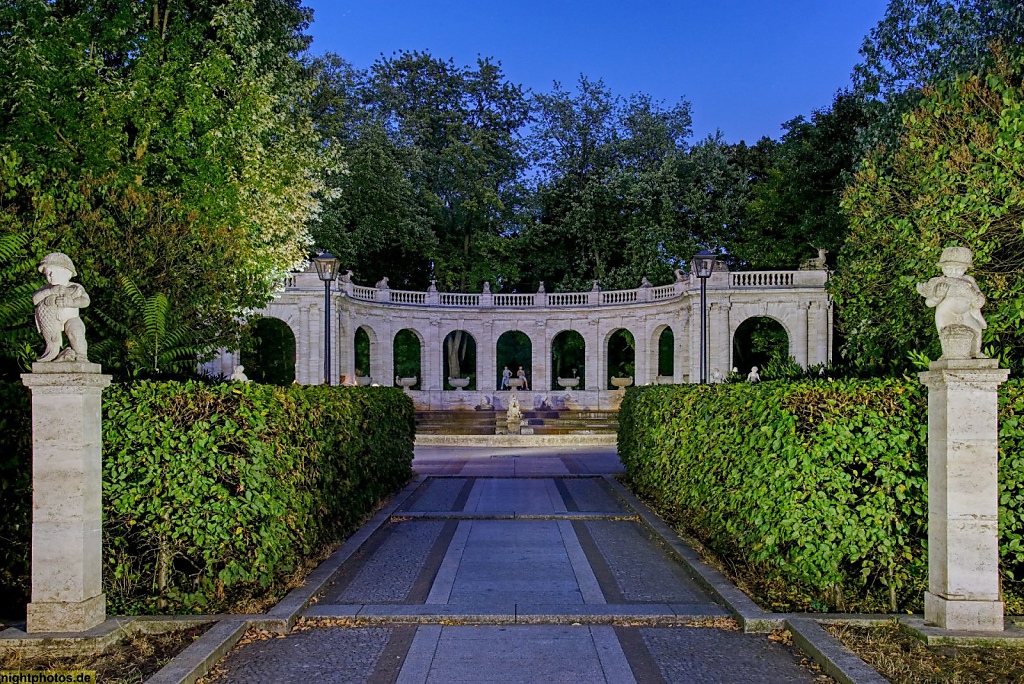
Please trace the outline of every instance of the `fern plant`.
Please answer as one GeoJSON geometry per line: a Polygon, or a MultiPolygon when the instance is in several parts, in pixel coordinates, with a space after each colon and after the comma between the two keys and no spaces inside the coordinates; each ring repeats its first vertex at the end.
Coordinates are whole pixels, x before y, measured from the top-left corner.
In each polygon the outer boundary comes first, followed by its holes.
{"type": "Polygon", "coordinates": [[[38,337],[34,334],[32,296],[39,283],[30,260],[25,259],[25,249],[29,242],[29,237],[21,233],[0,234],[0,356],[11,365],[26,369],[33,356],[32,342],[38,337]]]}
{"type": "Polygon", "coordinates": [[[122,298],[120,302],[126,313],[125,320],[120,320],[99,309],[94,313],[107,325],[107,337],[93,346],[95,357],[104,360],[112,370],[119,370],[133,377],[146,377],[194,375],[199,359],[217,344],[217,340],[210,338],[175,316],[173,303],[166,294],[159,292],[147,297],[129,277],[123,275],[120,280],[122,298]]]}

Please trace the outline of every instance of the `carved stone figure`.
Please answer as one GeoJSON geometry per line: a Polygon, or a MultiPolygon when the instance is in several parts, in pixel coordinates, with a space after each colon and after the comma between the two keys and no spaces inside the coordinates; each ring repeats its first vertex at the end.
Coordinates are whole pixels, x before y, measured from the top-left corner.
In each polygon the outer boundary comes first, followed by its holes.
{"type": "Polygon", "coordinates": [[[46,277],[48,285],[42,287],[33,294],[33,302],[36,306],[35,315],[36,326],[47,346],[38,362],[63,361],[88,362],[84,323],[79,316],[79,309],[89,306],[90,300],[82,285],[77,283],[70,283],[71,278],[78,275],[71,259],[63,253],[55,252],[44,256],[37,269],[46,277]],[[67,335],[69,347],[62,350],[62,333],[67,335]]]}
{"type": "Polygon", "coordinates": [[[521,420],[521,411],[516,393],[514,391],[509,400],[508,407],[506,413],[506,419],[510,434],[514,429],[517,433],[521,420]]]}
{"type": "Polygon", "coordinates": [[[384,276],[375,285],[376,289],[390,289],[388,282],[388,277],[384,276]]]}
{"type": "Polygon", "coordinates": [[[750,372],[747,377],[747,381],[751,383],[758,383],[761,381],[758,370],[759,370],[757,366],[753,366],[750,372]]]}
{"type": "Polygon", "coordinates": [[[827,250],[823,248],[817,248],[818,253],[818,257],[806,260],[801,264],[800,269],[803,270],[822,270],[826,268],[826,260],[827,250]]]}
{"type": "Polygon", "coordinates": [[[494,407],[489,396],[483,395],[480,402],[475,408],[476,410],[485,411],[490,411],[494,410],[494,407]]]}
{"type": "Polygon", "coordinates": [[[539,294],[543,294],[547,291],[545,289],[544,282],[540,280],[539,285],[537,292],[539,294]]]}
{"type": "Polygon", "coordinates": [[[244,365],[236,365],[232,374],[229,379],[230,381],[235,382],[241,382],[246,383],[250,381],[244,372],[244,365]]]}
{"type": "Polygon", "coordinates": [[[352,283],[353,270],[348,270],[343,274],[341,275],[340,280],[343,283],[352,283]]]}
{"type": "Polygon", "coordinates": [[[949,247],[944,249],[938,265],[944,275],[930,279],[927,283],[917,283],[916,288],[918,293],[926,298],[925,304],[936,309],[935,318],[944,358],[951,359],[988,358],[981,350],[982,330],[988,326],[980,311],[986,300],[974,278],[965,273],[974,265],[971,249],[964,247],[949,247]]]}
{"type": "Polygon", "coordinates": [[[713,367],[711,375],[711,382],[716,384],[724,382],[724,377],[721,371],[718,367],[713,367]]]}
{"type": "Polygon", "coordinates": [[[485,294],[490,294],[491,292],[490,285],[488,281],[484,281],[482,288],[482,293],[485,294]]]}
{"type": "Polygon", "coordinates": [[[650,288],[654,286],[652,284],[649,280],[645,275],[643,278],[642,276],[642,281],[640,287],[643,288],[650,288]]]}
{"type": "Polygon", "coordinates": [[[685,275],[681,269],[675,269],[676,282],[685,282],[685,275]]]}

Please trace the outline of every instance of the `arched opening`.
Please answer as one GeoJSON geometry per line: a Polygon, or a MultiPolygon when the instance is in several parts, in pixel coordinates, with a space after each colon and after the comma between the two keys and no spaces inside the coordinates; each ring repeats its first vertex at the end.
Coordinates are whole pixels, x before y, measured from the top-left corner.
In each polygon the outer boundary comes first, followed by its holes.
{"type": "Polygon", "coordinates": [[[632,333],[625,329],[618,329],[609,336],[607,344],[608,364],[608,379],[606,385],[607,389],[615,389],[618,387],[612,383],[612,378],[635,378],[635,340],[632,333]]]}
{"type": "Polygon", "coordinates": [[[471,334],[463,330],[456,330],[449,333],[445,338],[443,346],[443,365],[444,389],[449,390],[466,389],[475,390],[477,386],[476,375],[476,342],[471,334]],[[452,384],[453,379],[457,384],[465,386],[459,387],[452,384]]]}
{"type": "Polygon", "coordinates": [[[507,368],[512,378],[517,378],[521,369],[526,378],[526,387],[533,390],[532,359],[532,343],[527,335],[519,331],[507,331],[498,338],[496,346],[497,372],[496,380],[498,389],[508,389],[508,383],[503,381],[504,372],[507,368]]]}
{"type": "Polygon", "coordinates": [[[674,360],[675,344],[674,333],[670,327],[665,327],[661,332],[658,339],[658,361],[657,366],[658,370],[657,375],[661,378],[673,378],[675,373],[674,360]]]}
{"type": "Polygon", "coordinates": [[[581,334],[572,330],[567,330],[559,333],[552,339],[552,367],[551,390],[558,390],[568,389],[565,385],[570,385],[572,377],[578,379],[577,384],[572,385],[572,389],[582,389],[586,388],[585,371],[585,341],[581,334]],[[563,379],[563,385],[558,383],[558,379],[563,379]]]}
{"type": "Polygon", "coordinates": [[[249,379],[257,383],[284,386],[292,384],[295,379],[296,341],[293,331],[283,320],[270,317],[263,317],[252,322],[249,327],[249,337],[240,354],[240,362],[245,368],[245,373],[249,379]]]}
{"type": "MultiPolygon", "coordinates": [[[[356,378],[368,378],[372,377],[370,340],[370,336],[366,329],[360,326],[355,332],[354,341],[354,350],[355,372],[356,378]]],[[[369,382],[367,379],[362,382],[369,382]]]]}
{"type": "Polygon", "coordinates": [[[393,346],[393,359],[396,377],[395,381],[398,385],[398,379],[416,378],[416,382],[408,387],[409,389],[420,390],[422,381],[421,364],[421,355],[422,345],[419,336],[413,331],[409,329],[403,329],[395,335],[393,346]]]}
{"type": "Polygon", "coordinates": [[[754,365],[763,370],[772,360],[785,361],[789,356],[789,339],[785,328],[777,320],[767,317],[761,316],[747,319],[740,324],[733,338],[733,365],[742,374],[747,374],[754,365]]]}

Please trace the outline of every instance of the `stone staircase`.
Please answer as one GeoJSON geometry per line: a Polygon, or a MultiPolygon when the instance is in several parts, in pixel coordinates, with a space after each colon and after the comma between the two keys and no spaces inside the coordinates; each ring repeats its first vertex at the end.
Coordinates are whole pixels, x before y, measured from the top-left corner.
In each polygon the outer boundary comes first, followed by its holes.
{"type": "MultiPolygon", "coordinates": [[[[534,435],[615,435],[618,427],[617,411],[585,410],[523,410],[521,425],[525,432],[530,429],[534,435]]],[[[421,411],[416,414],[416,435],[499,435],[499,429],[505,427],[506,415],[504,411],[421,411]]]]}

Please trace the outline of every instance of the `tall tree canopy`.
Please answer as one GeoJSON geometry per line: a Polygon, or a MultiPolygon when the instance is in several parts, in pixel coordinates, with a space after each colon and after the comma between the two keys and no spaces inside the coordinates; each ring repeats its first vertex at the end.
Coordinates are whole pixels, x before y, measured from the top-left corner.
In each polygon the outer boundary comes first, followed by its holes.
{"type": "Polygon", "coordinates": [[[20,257],[30,261],[49,250],[64,250],[75,260],[97,308],[114,319],[125,319],[116,297],[118,276],[127,275],[147,294],[161,292],[174,301],[174,316],[203,332],[210,343],[234,329],[237,313],[265,302],[282,275],[306,256],[309,219],[316,210],[322,170],[332,156],[320,146],[305,105],[314,84],[313,73],[299,60],[310,41],[304,32],[311,15],[297,0],[105,2],[11,0],[0,7],[0,165],[0,184],[6,189],[0,208],[0,233],[28,236],[20,257]]]}
{"type": "Polygon", "coordinates": [[[991,66],[982,74],[966,75],[925,89],[923,102],[904,117],[904,131],[896,147],[876,149],[865,161],[842,202],[852,227],[833,281],[833,293],[840,308],[840,328],[848,340],[842,353],[851,363],[870,368],[905,368],[909,352],[921,350],[936,358],[939,353],[932,315],[913,288],[915,284],[936,275],[936,263],[943,247],[962,244],[974,250],[975,276],[988,298],[986,344],[1015,365],[1024,355],[1024,220],[1024,149],[1020,146],[1024,127],[1024,58],[996,53],[991,66]]]}

